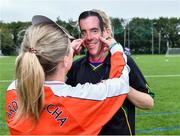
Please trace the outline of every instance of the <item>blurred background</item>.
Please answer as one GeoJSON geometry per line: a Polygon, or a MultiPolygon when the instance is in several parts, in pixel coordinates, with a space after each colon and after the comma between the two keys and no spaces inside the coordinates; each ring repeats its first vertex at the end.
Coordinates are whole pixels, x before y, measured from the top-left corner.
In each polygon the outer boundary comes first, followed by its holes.
{"type": "MultiPolygon", "coordinates": [[[[115,39],[122,44],[128,53],[131,54],[134,59],[142,71],[155,94],[155,107],[149,111],[145,111],[137,109],[136,116],[136,128],[137,134],[147,135],[148,134],[165,134],[180,135],[180,100],[179,102],[180,94],[180,87],[179,83],[180,79],[180,0],[85,0],[25,0],[0,0],[0,134],[9,134],[5,121],[5,96],[6,88],[14,78],[14,64],[16,56],[18,53],[20,48],[20,44],[23,38],[25,31],[31,24],[31,18],[35,15],[44,15],[50,18],[66,28],[70,34],[79,39],[80,33],[77,26],[77,20],[80,13],[86,10],[97,9],[103,10],[110,16],[115,39]]],[[[85,55],[83,50],[80,55],[75,58],[76,59],[82,55],[85,55]]]]}

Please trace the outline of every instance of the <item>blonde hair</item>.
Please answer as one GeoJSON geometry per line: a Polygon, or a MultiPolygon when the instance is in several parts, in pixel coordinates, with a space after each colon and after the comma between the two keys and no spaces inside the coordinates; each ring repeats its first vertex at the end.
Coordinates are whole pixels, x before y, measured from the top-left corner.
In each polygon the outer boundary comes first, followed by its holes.
{"type": "Polygon", "coordinates": [[[111,21],[109,17],[104,11],[96,9],[92,9],[92,11],[96,12],[102,17],[103,23],[103,24],[105,28],[106,29],[110,30],[111,36],[113,35],[111,23],[111,21]]]}
{"type": "Polygon", "coordinates": [[[60,29],[56,25],[52,24],[43,24],[39,25],[32,26],[27,30],[21,45],[21,52],[16,60],[16,76],[17,82],[16,87],[18,104],[18,108],[15,120],[18,121],[22,117],[32,117],[33,120],[37,121],[44,106],[43,102],[44,98],[44,93],[43,86],[46,76],[52,74],[56,71],[56,66],[58,65],[59,61],[63,59],[65,55],[69,53],[70,49],[69,47],[70,41],[67,35],[60,29]]]}

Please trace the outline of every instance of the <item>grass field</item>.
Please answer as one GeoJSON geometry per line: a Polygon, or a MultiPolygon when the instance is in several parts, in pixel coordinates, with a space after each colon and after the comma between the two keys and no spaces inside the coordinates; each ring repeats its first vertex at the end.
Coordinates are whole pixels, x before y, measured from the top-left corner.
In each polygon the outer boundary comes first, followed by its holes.
{"type": "MultiPolygon", "coordinates": [[[[141,69],[152,89],[155,94],[155,105],[153,109],[149,111],[145,111],[137,109],[136,120],[136,130],[138,135],[180,135],[180,91],[180,57],[169,57],[154,55],[138,55],[133,57],[141,69]]],[[[13,79],[14,61],[15,57],[2,57],[0,60],[0,134],[8,134],[8,130],[6,126],[5,119],[5,91],[9,83],[8,81],[13,79]]]]}

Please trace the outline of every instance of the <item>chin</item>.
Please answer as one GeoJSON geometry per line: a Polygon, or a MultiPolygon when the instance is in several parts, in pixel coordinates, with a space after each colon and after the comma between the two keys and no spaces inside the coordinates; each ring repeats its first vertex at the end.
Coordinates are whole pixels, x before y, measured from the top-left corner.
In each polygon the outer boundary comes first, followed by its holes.
{"type": "Polygon", "coordinates": [[[99,52],[95,51],[88,51],[90,55],[96,56],[99,55],[99,52]]]}

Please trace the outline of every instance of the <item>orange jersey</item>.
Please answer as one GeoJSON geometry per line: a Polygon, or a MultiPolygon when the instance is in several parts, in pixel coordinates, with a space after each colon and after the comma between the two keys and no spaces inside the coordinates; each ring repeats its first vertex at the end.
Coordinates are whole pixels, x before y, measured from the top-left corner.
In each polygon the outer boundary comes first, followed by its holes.
{"type": "Polygon", "coordinates": [[[44,84],[44,91],[45,97],[44,104],[44,108],[40,115],[38,122],[34,126],[30,118],[27,119],[23,118],[15,124],[12,122],[18,108],[18,104],[16,96],[16,90],[15,81],[9,86],[7,90],[6,103],[6,112],[7,124],[10,130],[11,134],[65,134],[77,134],[81,135],[86,134],[98,134],[103,126],[107,123],[118,110],[123,103],[127,95],[129,88],[128,71],[125,60],[123,54],[121,46],[114,46],[111,50],[112,55],[111,58],[111,64],[110,77],[112,78],[97,84],[93,84],[87,83],[83,85],[79,84],[75,87],[72,87],[66,84],[59,81],[46,81],[44,84]]]}

